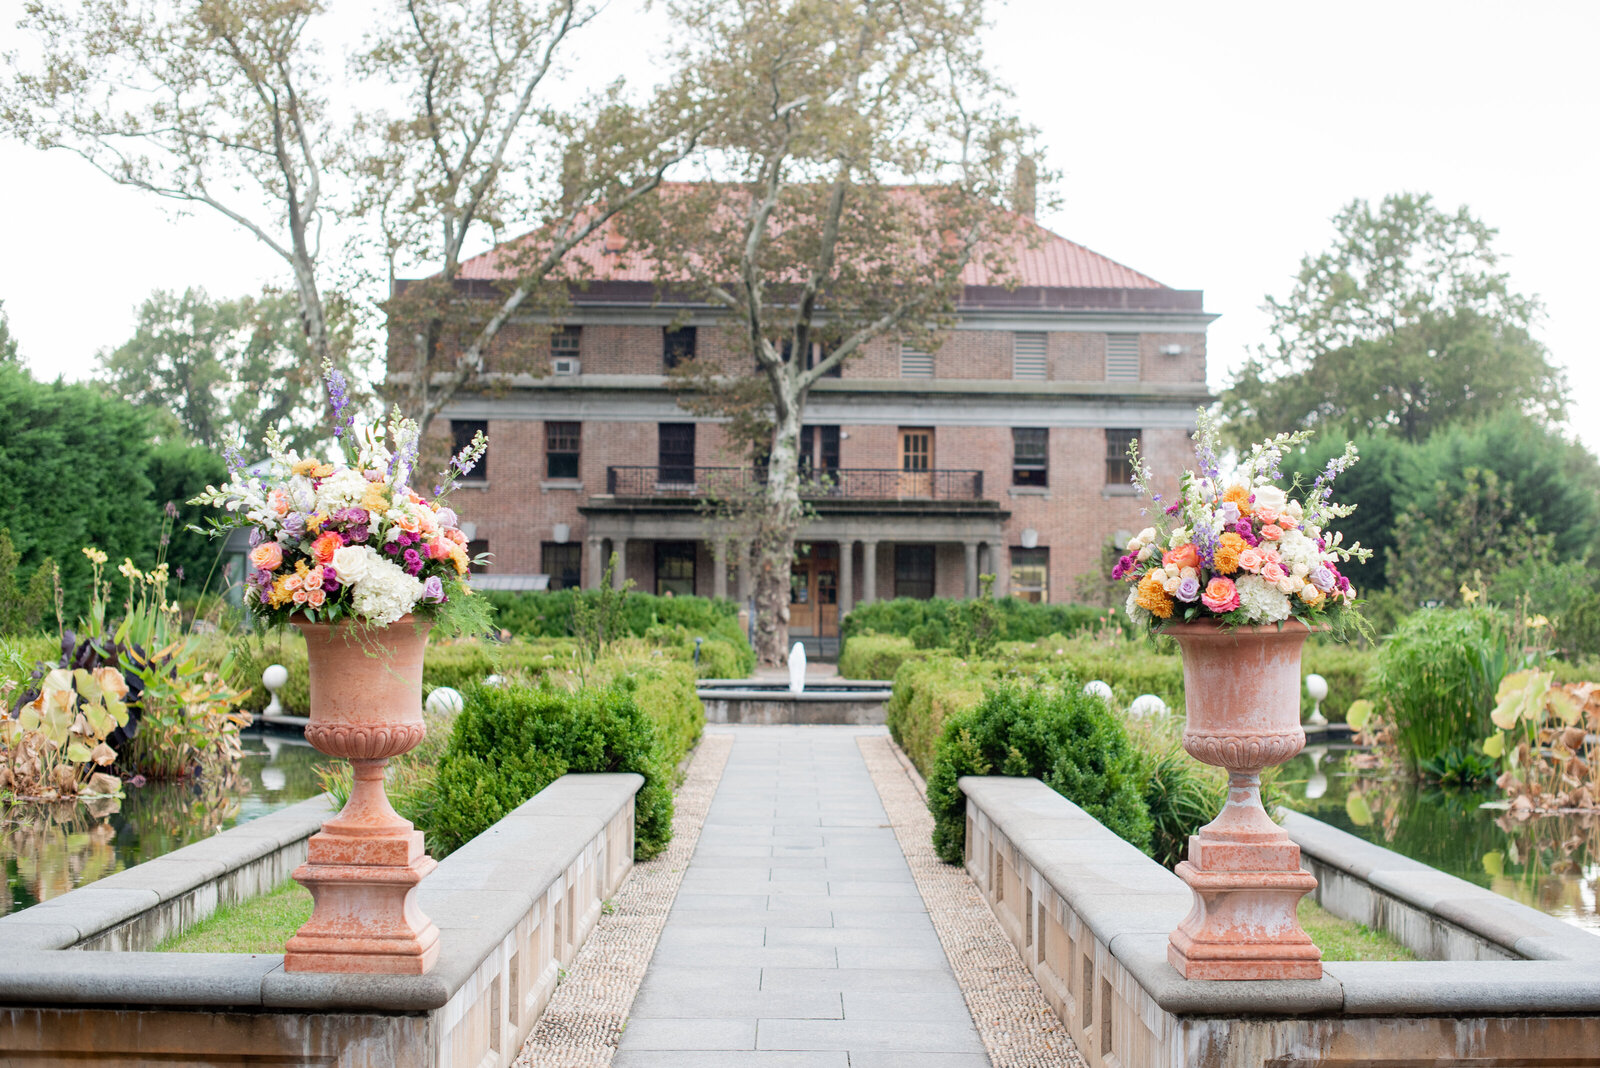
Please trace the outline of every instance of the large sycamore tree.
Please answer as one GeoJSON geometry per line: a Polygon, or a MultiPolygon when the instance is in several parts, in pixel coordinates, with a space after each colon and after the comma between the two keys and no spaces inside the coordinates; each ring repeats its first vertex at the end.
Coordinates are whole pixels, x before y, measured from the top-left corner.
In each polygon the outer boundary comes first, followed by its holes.
{"type": "Polygon", "coordinates": [[[394,361],[389,379],[424,429],[462,388],[482,389],[514,372],[538,372],[537,354],[495,351],[502,329],[521,313],[559,314],[569,283],[582,277],[568,256],[580,243],[658,187],[666,170],[693,150],[702,124],[692,95],[671,84],[643,103],[633,100],[620,80],[575,107],[559,110],[552,105],[575,34],[595,16],[598,4],[567,0],[399,0],[397,17],[369,39],[356,68],[404,106],[365,115],[357,125],[363,147],[359,167],[362,211],[379,224],[392,282],[396,263],[437,265],[431,277],[395,289],[386,306],[394,361]],[[509,226],[534,229],[529,239],[503,244],[495,252],[499,279],[487,293],[462,293],[463,261],[509,226]]]}
{"type": "Polygon", "coordinates": [[[977,270],[990,285],[1007,279],[1016,248],[1032,233],[1032,223],[1005,207],[1030,134],[1007,111],[1007,96],[985,67],[978,39],[984,14],[977,0],[679,0],[669,6],[675,27],[676,66],[705,110],[696,182],[668,185],[621,224],[665,288],[721,310],[741,353],[735,365],[700,368],[692,404],[710,405],[756,438],[748,444],[767,472],[753,520],[757,653],[766,665],[784,661],[794,540],[804,518],[799,447],[807,399],[816,381],[878,339],[900,337],[928,347],[952,320],[966,273],[977,270]]]}
{"type": "Polygon", "coordinates": [[[1465,209],[1443,210],[1427,195],[1397,194],[1376,203],[1355,199],[1334,217],[1335,240],[1326,251],[1305,257],[1288,297],[1267,299],[1271,338],[1239,371],[1221,401],[1235,439],[1241,443],[1305,426],[1342,429],[1346,434],[1384,430],[1415,443],[1439,429],[1513,410],[1547,423],[1562,417],[1568,387],[1531,331],[1542,313],[1538,301],[1513,290],[1494,242],[1496,232],[1465,209]]]}
{"type": "Polygon", "coordinates": [[[315,0],[39,0],[27,4],[17,28],[34,37],[33,49],[4,53],[8,77],[0,83],[0,130],[38,148],[72,151],[115,183],[142,190],[179,205],[217,212],[255,237],[282,259],[291,274],[309,354],[316,363],[335,355],[320,278],[323,232],[330,219],[326,178],[337,138],[328,123],[327,76],[309,30],[322,8],[315,0]]]}

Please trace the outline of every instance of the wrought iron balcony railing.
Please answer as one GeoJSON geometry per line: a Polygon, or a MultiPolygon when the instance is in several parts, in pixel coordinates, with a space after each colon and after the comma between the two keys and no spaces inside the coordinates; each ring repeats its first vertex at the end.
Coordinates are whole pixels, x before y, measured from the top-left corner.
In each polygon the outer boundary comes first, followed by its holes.
{"type": "MultiPolygon", "coordinates": [[[[801,496],[812,499],[897,500],[981,500],[983,496],[983,471],[977,470],[834,469],[802,471],[801,496]]],[[[668,464],[644,466],[608,466],[606,492],[612,496],[642,498],[733,499],[751,492],[766,484],[766,469],[753,467],[692,467],[668,464]]]]}

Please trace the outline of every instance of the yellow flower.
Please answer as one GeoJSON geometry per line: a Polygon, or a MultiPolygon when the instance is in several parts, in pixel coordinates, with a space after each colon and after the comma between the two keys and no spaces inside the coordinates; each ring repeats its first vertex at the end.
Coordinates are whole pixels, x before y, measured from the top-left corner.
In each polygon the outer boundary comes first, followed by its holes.
{"type": "Polygon", "coordinates": [[[1478,599],[1479,595],[1478,591],[1472,589],[1465,583],[1463,583],[1460,590],[1464,603],[1468,605],[1472,604],[1478,599]]]}
{"type": "Polygon", "coordinates": [[[85,547],[81,550],[91,562],[95,564],[104,564],[108,559],[107,554],[93,547],[85,547]]]}
{"type": "Polygon", "coordinates": [[[124,563],[120,565],[118,571],[125,577],[131,580],[138,580],[142,578],[142,574],[135,566],[130,558],[125,558],[124,563]]]}
{"type": "Polygon", "coordinates": [[[1166,593],[1162,580],[1153,574],[1147,574],[1139,583],[1137,588],[1136,603],[1139,607],[1145,608],[1158,618],[1166,619],[1172,615],[1174,600],[1166,593]]]}
{"type": "Polygon", "coordinates": [[[389,496],[384,487],[381,483],[373,483],[366,489],[359,506],[370,513],[380,514],[388,511],[390,505],[389,496]]]}
{"type": "Polygon", "coordinates": [[[1531,629],[1539,629],[1549,625],[1549,620],[1543,614],[1525,618],[1525,625],[1531,629]]]}

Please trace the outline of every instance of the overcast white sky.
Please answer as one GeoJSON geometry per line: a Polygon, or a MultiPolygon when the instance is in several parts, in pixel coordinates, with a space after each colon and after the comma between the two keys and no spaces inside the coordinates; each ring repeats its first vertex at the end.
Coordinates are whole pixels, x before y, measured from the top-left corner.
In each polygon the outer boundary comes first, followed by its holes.
{"type": "MultiPolygon", "coordinates": [[[[1600,448],[1600,371],[1583,317],[1600,292],[1600,229],[1593,203],[1599,165],[1593,49],[1600,38],[1600,3],[1523,0],[1515,5],[1449,0],[1301,4],[1146,0],[1140,4],[1013,0],[996,10],[987,43],[991,61],[1016,91],[1019,111],[1042,131],[1050,166],[1062,172],[1060,208],[1042,218],[1051,229],[1179,288],[1204,289],[1206,308],[1221,315],[1210,332],[1211,384],[1218,389],[1264,331],[1263,295],[1285,292],[1302,256],[1328,245],[1331,215],[1349,199],[1403,191],[1431,192],[1447,209],[1463,203],[1498,230],[1515,286],[1543,298],[1549,315],[1539,333],[1574,385],[1573,429],[1593,448],[1600,448]]],[[[41,375],[88,376],[98,351],[127,339],[136,306],[152,289],[202,285],[215,296],[234,296],[286,279],[279,260],[221,218],[177,218],[155,198],[115,186],[65,152],[45,154],[0,141],[0,203],[5,205],[0,297],[29,364],[41,375]]],[[[641,14],[641,0],[615,0],[578,41],[576,83],[601,84],[625,72],[635,78],[657,46],[660,13],[641,14]]],[[[343,33],[353,42],[369,5],[330,0],[343,33]]],[[[22,0],[0,0],[0,49],[12,33],[22,0]]]]}

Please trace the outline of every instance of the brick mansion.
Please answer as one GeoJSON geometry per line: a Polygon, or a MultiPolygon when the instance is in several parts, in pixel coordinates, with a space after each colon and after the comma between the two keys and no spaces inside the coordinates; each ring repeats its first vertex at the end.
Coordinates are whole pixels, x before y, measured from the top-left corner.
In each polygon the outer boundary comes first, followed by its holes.
{"type": "MultiPolygon", "coordinates": [[[[996,593],[1044,601],[1071,601],[1076,577],[1099,567],[1104,544],[1146,526],[1129,480],[1127,445],[1135,437],[1158,474],[1170,476],[1185,463],[1196,407],[1206,404],[1206,313],[1200,291],[1176,289],[1043,229],[1017,261],[1015,287],[987,286],[975,270],[958,303],[959,320],[935,352],[919,351],[897,337],[882,337],[816,384],[809,397],[801,446],[809,513],[792,569],[791,634],[830,637],[851,606],[885,597],[975,596],[983,572],[996,575],[996,593]]],[[[689,357],[743,369],[750,361],[717,309],[671,302],[617,235],[605,232],[578,249],[591,280],[575,289],[559,324],[529,318],[508,324],[496,344],[533,353],[533,373],[507,374],[494,390],[458,393],[434,428],[464,442],[481,429],[491,441],[486,461],[457,492],[458,509],[475,520],[473,551],[494,554],[483,584],[505,588],[595,587],[612,552],[639,589],[661,594],[748,597],[747,546],[721,536],[701,500],[710,486],[759,476],[715,420],[690,415],[667,386],[667,371],[689,357]]],[[[467,297],[503,278],[501,252],[493,250],[465,264],[458,285],[467,297]]]]}

